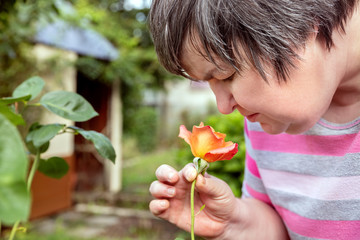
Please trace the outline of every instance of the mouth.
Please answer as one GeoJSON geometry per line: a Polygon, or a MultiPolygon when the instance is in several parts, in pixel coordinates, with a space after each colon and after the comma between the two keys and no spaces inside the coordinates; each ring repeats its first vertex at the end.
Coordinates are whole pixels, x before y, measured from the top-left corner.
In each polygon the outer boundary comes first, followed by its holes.
{"type": "Polygon", "coordinates": [[[256,113],[246,116],[245,117],[251,122],[255,122],[257,117],[259,114],[260,113],[256,113]]]}

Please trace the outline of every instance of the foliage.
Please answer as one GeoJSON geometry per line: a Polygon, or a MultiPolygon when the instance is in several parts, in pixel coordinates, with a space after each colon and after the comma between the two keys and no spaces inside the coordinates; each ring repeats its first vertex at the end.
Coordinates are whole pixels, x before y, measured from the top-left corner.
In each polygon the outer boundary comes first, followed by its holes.
{"type": "MultiPolygon", "coordinates": [[[[143,91],[150,88],[158,90],[164,90],[165,81],[171,77],[158,62],[150,35],[147,29],[146,19],[149,9],[141,9],[125,10],[125,1],[111,0],[31,0],[13,0],[9,1],[1,1],[0,8],[0,96],[6,96],[23,80],[33,75],[46,74],[49,68],[41,68],[34,57],[32,52],[34,35],[40,22],[48,22],[59,18],[83,28],[90,28],[100,33],[112,43],[119,50],[119,58],[113,61],[104,61],[80,55],[75,66],[90,79],[97,81],[109,82],[120,80],[121,84],[121,96],[123,104],[123,122],[125,134],[132,134],[127,130],[137,128],[134,124],[138,111],[143,104],[143,91]],[[62,5],[70,3],[75,11],[64,11],[62,5]]],[[[46,62],[57,66],[50,66],[52,70],[58,71],[57,69],[61,63],[58,59],[46,62]]]]}
{"type": "Polygon", "coordinates": [[[9,0],[0,2],[0,96],[6,96],[22,81],[32,75],[37,74],[36,66],[36,62],[31,52],[33,46],[33,42],[32,38],[36,30],[37,22],[41,19],[46,19],[50,20],[52,14],[56,14],[57,10],[55,4],[55,0],[30,0],[26,1],[20,0],[9,0]]]}
{"type": "Polygon", "coordinates": [[[28,192],[26,190],[25,176],[27,172],[28,161],[25,152],[22,147],[22,142],[20,136],[15,127],[11,123],[11,122],[2,115],[0,115],[0,130],[2,134],[0,136],[0,196],[1,199],[0,204],[0,218],[5,224],[9,224],[13,223],[17,220],[24,220],[28,217],[29,213],[30,200],[28,192]]]}
{"type": "MultiPolygon", "coordinates": [[[[119,58],[114,61],[107,62],[85,57],[78,58],[77,67],[91,78],[106,82],[111,82],[118,79],[121,80],[121,92],[123,104],[123,121],[125,134],[134,134],[133,129],[137,128],[136,122],[142,112],[143,98],[143,91],[147,89],[164,90],[165,81],[171,77],[158,62],[151,38],[147,28],[146,19],[149,9],[143,9],[125,10],[124,5],[124,1],[112,0],[103,1],[97,0],[74,0],[74,6],[78,12],[76,18],[78,22],[85,23],[90,26],[111,41],[113,45],[117,47],[119,51],[119,58]]],[[[141,143],[138,147],[142,148],[141,143]]],[[[142,131],[138,129],[136,132],[142,131]]]]}
{"type": "Polygon", "coordinates": [[[168,164],[172,166],[176,169],[179,169],[181,166],[177,162],[175,158],[177,151],[178,150],[169,148],[141,155],[128,160],[124,162],[123,181],[124,187],[124,191],[136,191],[149,195],[148,189],[152,181],[156,180],[155,172],[158,167],[163,164],[168,164]]]}
{"type": "Polygon", "coordinates": [[[133,124],[133,128],[130,129],[132,134],[135,136],[139,150],[142,152],[148,152],[155,149],[156,145],[157,133],[157,114],[154,108],[148,107],[141,107],[137,112],[137,116],[134,120],[133,124]]]}
{"type": "MultiPolygon", "coordinates": [[[[233,191],[236,196],[240,196],[243,178],[244,169],[245,161],[245,148],[243,124],[244,120],[242,116],[239,113],[235,112],[228,115],[213,115],[209,117],[204,122],[205,125],[209,125],[213,127],[217,132],[221,132],[226,134],[225,140],[235,142],[239,144],[239,152],[235,155],[233,159],[229,161],[221,161],[215,162],[211,164],[208,170],[209,174],[211,174],[222,179],[227,182],[233,191]]],[[[179,151],[177,156],[178,160],[183,164],[188,162],[192,160],[193,158],[192,154],[187,144],[182,143],[179,151]]]]}
{"type": "Polygon", "coordinates": [[[15,89],[11,97],[0,98],[0,129],[2,133],[0,137],[0,195],[1,199],[0,206],[0,222],[8,225],[15,224],[9,239],[12,239],[17,229],[19,221],[26,221],[29,215],[30,209],[30,191],[32,182],[34,175],[37,170],[50,177],[55,178],[60,178],[66,174],[69,168],[65,160],[59,157],[52,157],[48,159],[41,158],[41,154],[47,151],[51,140],[58,135],[67,133],[74,134],[79,134],[94,144],[95,148],[101,156],[113,162],[115,161],[115,152],[108,138],[98,132],[92,131],[86,131],[77,127],[56,123],[43,125],[37,122],[32,124],[28,129],[28,133],[23,141],[16,127],[18,125],[27,125],[23,119],[22,114],[26,108],[43,107],[54,114],[66,119],[77,121],[86,121],[98,115],[91,106],[84,98],[77,94],[72,92],[59,91],[46,93],[36,102],[37,97],[42,91],[45,83],[40,77],[33,77],[24,82],[15,89]],[[28,165],[31,165],[30,174],[28,169],[28,165]],[[30,164],[29,159],[33,160],[30,164]]]}

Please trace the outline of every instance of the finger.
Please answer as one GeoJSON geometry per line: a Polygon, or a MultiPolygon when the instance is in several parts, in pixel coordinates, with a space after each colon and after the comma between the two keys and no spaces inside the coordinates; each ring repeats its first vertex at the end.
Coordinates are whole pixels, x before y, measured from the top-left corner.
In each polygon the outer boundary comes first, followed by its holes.
{"type": "Polygon", "coordinates": [[[159,200],[155,199],[157,200],[152,200],[149,205],[149,208],[152,213],[156,216],[158,216],[165,212],[169,207],[170,206],[169,201],[164,199],[163,200],[159,200]]]}
{"type": "Polygon", "coordinates": [[[200,192],[207,195],[209,197],[218,198],[216,197],[222,196],[226,196],[230,194],[231,193],[232,195],[232,192],[229,186],[223,181],[222,180],[210,175],[206,174],[205,178],[204,176],[200,174],[197,179],[196,185],[196,189],[200,192]]]}
{"type": "Polygon", "coordinates": [[[193,164],[191,163],[187,164],[180,172],[180,175],[182,175],[186,181],[191,182],[193,182],[195,180],[197,173],[197,172],[193,164]]]}
{"type": "Polygon", "coordinates": [[[154,181],[150,186],[149,190],[152,196],[153,196],[156,198],[170,198],[175,196],[176,190],[175,188],[171,186],[158,181],[154,181]]]}
{"type": "Polygon", "coordinates": [[[155,174],[158,180],[162,182],[167,182],[171,184],[175,184],[179,179],[178,172],[172,167],[168,165],[164,164],[163,164],[156,170],[155,174]]]}

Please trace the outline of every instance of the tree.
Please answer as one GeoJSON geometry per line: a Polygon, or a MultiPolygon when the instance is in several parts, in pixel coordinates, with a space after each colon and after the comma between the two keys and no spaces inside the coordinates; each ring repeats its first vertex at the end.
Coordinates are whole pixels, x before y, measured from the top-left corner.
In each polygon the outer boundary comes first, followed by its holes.
{"type": "Polygon", "coordinates": [[[33,37],[36,30],[36,25],[39,19],[51,19],[52,15],[57,14],[57,8],[53,0],[30,0],[26,1],[22,0],[9,0],[0,2],[0,96],[5,96],[9,93],[22,81],[32,75],[37,74],[36,63],[31,53],[31,49],[33,45],[32,37],[33,37]]]}
{"type": "Polygon", "coordinates": [[[81,57],[78,61],[78,68],[89,75],[90,78],[108,82],[121,79],[121,92],[123,104],[124,118],[124,134],[134,134],[131,130],[137,128],[134,125],[143,101],[142,97],[144,89],[151,89],[161,91],[165,91],[165,82],[173,77],[165,71],[158,61],[150,35],[148,31],[146,19],[149,9],[140,9],[126,10],[124,6],[124,1],[109,0],[105,1],[95,0],[75,0],[74,5],[78,13],[75,21],[85,23],[90,26],[110,40],[119,50],[119,58],[111,62],[105,62],[86,57],[81,57]]]}

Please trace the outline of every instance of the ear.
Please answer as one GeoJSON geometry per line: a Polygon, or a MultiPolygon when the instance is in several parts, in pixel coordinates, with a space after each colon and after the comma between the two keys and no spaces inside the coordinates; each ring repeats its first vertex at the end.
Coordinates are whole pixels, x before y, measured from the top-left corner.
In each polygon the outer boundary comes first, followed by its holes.
{"type": "Polygon", "coordinates": [[[313,31],[309,34],[309,40],[312,41],[316,40],[320,40],[320,36],[319,32],[318,28],[319,29],[317,25],[314,25],[313,31]]]}
{"type": "Polygon", "coordinates": [[[315,23],[311,31],[308,36],[307,40],[307,44],[316,44],[314,43],[320,44],[323,48],[327,48],[326,46],[326,42],[324,38],[320,33],[319,30],[319,26],[316,24],[315,23]]]}

